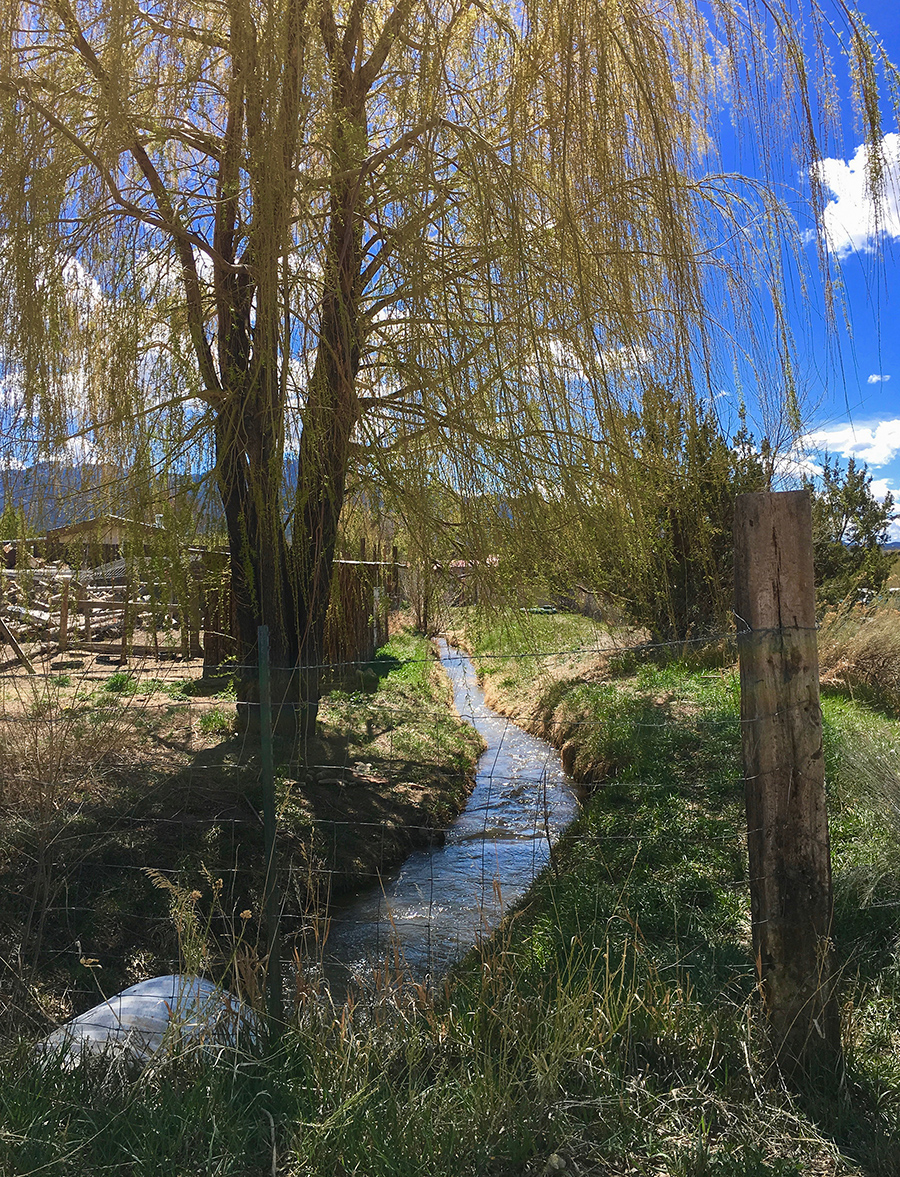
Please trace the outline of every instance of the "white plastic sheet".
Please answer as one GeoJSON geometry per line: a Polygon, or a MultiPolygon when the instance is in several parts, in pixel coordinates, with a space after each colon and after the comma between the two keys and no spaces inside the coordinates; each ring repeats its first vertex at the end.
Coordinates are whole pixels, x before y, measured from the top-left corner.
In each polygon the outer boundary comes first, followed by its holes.
{"type": "Polygon", "coordinates": [[[41,1043],[41,1051],[47,1056],[59,1055],[64,1065],[75,1066],[88,1054],[120,1056],[144,1064],[162,1050],[190,1044],[213,1050],[237,1046],[240,1041],[255,1037],[257,1022],[251,1010],[230,993],[201,978],[183,975],[168,975],[141,982],[108,999],[59,1027],[41,1043]]]}

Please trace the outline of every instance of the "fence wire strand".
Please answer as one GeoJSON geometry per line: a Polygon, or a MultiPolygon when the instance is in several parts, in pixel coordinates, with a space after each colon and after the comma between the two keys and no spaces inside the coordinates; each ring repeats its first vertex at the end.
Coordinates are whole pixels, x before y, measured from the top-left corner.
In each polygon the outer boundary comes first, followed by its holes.
{"type": "MultiPolygon", "coordinates": [[[[216,733],[208,716],[235,708],[233,688],[206,696],[196,695],[191,664],[131,658],[128,665],[75,672],[46,666],[32,676],[0,672],[0,742],[43,726],[61,735],[81,723],[146,726],[145,746],[153,744],[149,725],[163,714],[183,735],[158,750],[164,762],[150,767],[146,792],[126,811],[109,814],[102,807],[103,781],[115,772],[115,745],[96,760],[97,797],[84,783],[69,797],[63,784],[20,847],[0,846],[0,872],[9,872],[16,853],[34,869],[33,893],[14,896],[22,927],[3,933],[0,950],[12,969],[17,951],[21,965],[39,934],[33,908],[58,942],[38,945],[49,968],[68,966],[68,990],[73,1006],[95,994],[70,968],[88,956],[126,971],[143,951],[173,971],[184,963],[172,955],[173,895],[193,893],[208,862],[212,878],[223,880],[219,908],[203,916],[220,939],[245,905],[258,921],[253,860],[261,845],[263,819],[254,792],[260,764],[247,735],[229,738],[226,754],[217,763],[192,750],[192,732],[216,733]],[[184,787],[178,794],[181,811],[162,813],[176,776],[184,787]],[[148,877],[151,871],[180,890],[167,895],[148,877]],[[203,794],[205,780],[218,784],[220,796],[203,794]]],[[[423,923],[424,971],[443,967],[460,948],[490,929],[502,904],[521,895],[551,861],[550,847],[563,825],[551,810],[560,789],[557,751],[531,744],[527,773],[503,767],[523,733],[510,717],[493,715],[494,739],[478,765],[479,793],[465,815],[472,834],[460,835],[440,822],[405,821],[399,844],[393,821],[314,814],[312,830],[279,823],[285,863],[280,882],[288,933],[296,946],[326,934],[326,947],[344,935],[343,968],[355,967],[362,956],[353,929],[367,931],[369,959],[379,959],[395,942],[400,921],[423,923]],[[531,823],[518,832],[524,846],[515,887],[501,879],[512,841],[494,802],[519,788],[530,796],[517,807],[531,823]],[[375,914],[348,906],[344,897],[324,911],[322,900],[345,889],[347,869],[341,857],[350,838],[366,845],[375,865],[360,862],[352,869],[356,888],[369,888],[375,914]],[[420,901],[392,899],[394,882],[410,867],[398,865],[411,849],[421,869],[420,901]],[[466,911],[453,920],[446,911],[450,891],[466,911]],[[442,842],[455,852],[440,861],[428,844],[442,842]]],[[[308,760],[301,742],[279,764],[280,804],[284,813],[297,793],[314,786],[335,795],[330,803],[338,809],[377,775],[387,789],[402,787],[405,755],[397,734],[411,707],[388,706],[360,691],[325,696],[320,713],[338,733],[379,721],[387,747],[369,760],[340,764],[308,760]]],[[[742,726],[757,721],[732,709],[721,714],[699,714],[695,697],[666,688],[654,703],[660,718],[629,717],[633,730],[653,736],[678,723],[727,734],[739,749],[742,726]]],[[[700,644],[693,642],[574,647],[514,654],[477,654],[478,664],[652,655],[700,644]]],[[[570,833],[570,853],[597,853],[655,836],[636,816],[630,829],[623,812],[618,828],[570,833]]],[[[701,830],[705,845],[727,849],[743,862],[748,835],[730,812],[701,830]]],[[[594,793],[633,798],[668,789],[655,780],[609,778],[589,782],[594,793]]],[[[469,678],[457,693],[457,713],[464,722],[478,724],[486,712],[478,689],[469,678]]],[[[340,681],[349,671],[380,666],[372,659],[319,667],[340,681]]],[[[598,730],[600,719],[566,720],[567,740],[598,730]]],[[[717,787],[738,797],[747,779],[738,771],[721,774],[717,787]]],[[[689,802],[699,782],[672,782],[670,794],[689,802]]],[[[415,707],[418,720],[446,721],[447,709],[415,707]]],[[[258,671],[253,664],[230,664],[226,673],[233,680],[258,671]]],[[[718,641],[736,657],[736,634],[723,633],[702,642],[718,641]]],[[[745,870],[725,885],[745,895],[749,885],[745,870]]],[[[431,658],[394,659],[392,666],[406,668],[433,662],[431,658]]],[[[202,887],[204,905],[216,889],[209,878],[202,887]]],[[[74,664],[79,656],[73,650],[60,657],[74,664]]],[[[444,660],[464,666],[463,654],[444,660]]],[[[37,768],[24,761],[23,777],[37,768]]],[[[711,677],[731,680],[728,671],[711,677]]]]}

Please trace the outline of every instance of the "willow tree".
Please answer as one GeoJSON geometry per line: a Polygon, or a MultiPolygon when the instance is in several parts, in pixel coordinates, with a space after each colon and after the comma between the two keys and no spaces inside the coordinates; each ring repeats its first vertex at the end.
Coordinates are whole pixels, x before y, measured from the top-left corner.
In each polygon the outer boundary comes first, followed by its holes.
{"type": "MultiPolygon", "coordinates": [[[[427,512],[418,493],[423,470],[461,498],[573,482],[588,450],[601,445],[609,478],[630,461],[622,404],[636,395],[622,374],[651,365],[689,402],[706,371],[712,327],[722,308],[732,330],[767,290],[778,344],[761,350],[789,355],[774,234],[790,232],[781,207],[758,180],[752,193],[716,171],[708,127],[720,92],[757,115],[763,162],[774,135],[770,100],[810,163],[817,156],[817,123],[829,97],[812,94],[809,75],[826,85],[829,71],[806,66],[803,33],[785,9],[743,9],[733,2],[614,0],[149,0],[2,0],[0,206],[6,421],[13,421],[13,452],[26,431],[44,455],[79,444],[115,460],[130,479],[177,462],[213,472],[227,525],[242,659],[252,664],[258,623],[268,624],[285,700],[314,707],[335,544],[348,478],[357,476],[420,522],[427,512]]],[[[871,47],[855,23],[850,43],[870,141],[879,140],[871,47]]]]}

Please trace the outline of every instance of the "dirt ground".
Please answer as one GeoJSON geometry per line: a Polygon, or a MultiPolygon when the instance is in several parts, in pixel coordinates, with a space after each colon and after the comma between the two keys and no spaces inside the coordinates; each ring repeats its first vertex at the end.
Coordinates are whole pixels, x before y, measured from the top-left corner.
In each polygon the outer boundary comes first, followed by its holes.
{"type": "MultiPolygon", "coordinates": [[[[266,941],[262,917],[264,847],[260,747],[235,731],[235,698],[230,677],[203,678],[201,660],[134,658],[122,666],[117,653],[44,653],[32,648],[33,676],[13,657],[0,662],[0,886],[7,897],[0,911],[0,1028],[57,1021],[96,1002],[98,986],[109,993],[149,976],[189,967],[226,963],[238,951],[252,961],[266,941]]],[[[321,937],[327,901],[372,882],[403,861],[411,850],[442,838],[442,830],[465,805],[478,741],[454,714],[445,682],[435,670],[430,699],[381,688],[323,701],[317,738],[304,746],[275,741],[275,763],[282,926],[288,955],[321,937]]]]}

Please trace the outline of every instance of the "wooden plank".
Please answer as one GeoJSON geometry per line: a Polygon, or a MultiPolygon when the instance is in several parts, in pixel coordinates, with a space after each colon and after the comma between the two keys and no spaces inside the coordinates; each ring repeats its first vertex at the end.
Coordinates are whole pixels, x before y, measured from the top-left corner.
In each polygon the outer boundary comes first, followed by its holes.
{"type": "Polygon", "coordinates": [[[63,584],[60,607],[59,643],[58,648],[61,653],[66,651],[68,640],[68,629],[69,597],[70,585],[68,581],[63,584]]]}
{"type": "Polygon", "coordinates": [[[24,666],[29,674],[34,675],[36,672],[32,664],[18,642],[15,636],[9,628],[4,620],[0,616],[0,637],[10,645],[11,645],[19,662],[24,666]]]}
{"type": "MultiPolygon", "coordinates": [[[[107,641],[92,641],[88,642],[76,640],[69,645],[69,653],[100,653],[121,655],[121,640],[107,641]]],[[[134,657],[141,656],[145,657],[154,656],[166,657],[175,656],[182,657],[182,645],[155,645],[147,643],[132,643],[129,648],[131,653],[134,657]]]]}
{"type": "Polygon", "coordinates": [[[129,608],[130,602],[130,592],[127,586],[122,612],[122,630],[119,665],[127,665],[130,643],[130,630],[133,620],[133,610],[129,608]]]}
{"type": "Polygon", "coordinates": [[[786,1076],[836,1077],[841,1067],[840,1021],[830,938],[833,904],[819,696],[810,500],[807,491],[740,495],[736,501],[734,577],[740,663],[742,737],[750,871],[753,950],[776,1058],[786,1076]]]}

